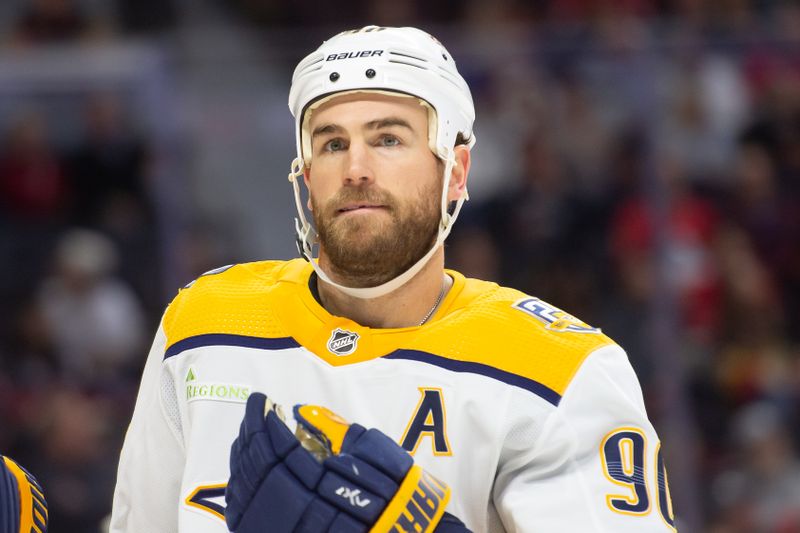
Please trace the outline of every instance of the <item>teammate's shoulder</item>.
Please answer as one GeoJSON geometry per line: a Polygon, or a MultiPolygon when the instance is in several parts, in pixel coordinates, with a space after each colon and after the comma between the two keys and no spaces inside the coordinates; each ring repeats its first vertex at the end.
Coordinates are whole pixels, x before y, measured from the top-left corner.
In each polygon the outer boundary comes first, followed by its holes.
{"type": "Polygon", "coordinates": [[[0,455],[0,509],[4,510],[0,516],[0,531],[46,531],[49,520],[48,513],[48,507],[42,487],[34,476],[22,466],[7,456],[0,455]]]}

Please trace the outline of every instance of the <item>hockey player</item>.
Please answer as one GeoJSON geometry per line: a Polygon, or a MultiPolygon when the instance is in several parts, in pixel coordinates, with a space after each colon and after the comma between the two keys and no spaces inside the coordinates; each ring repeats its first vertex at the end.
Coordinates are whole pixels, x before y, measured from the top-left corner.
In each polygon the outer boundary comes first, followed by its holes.
{"type": "Polygon", "coordinates": [[[48,515],[47,504],[41,487],[33,476],[11,459],[0,455],[0,533],[47,533],[48,515]]]}
{"type": "Polygon", "coordinates": [[[443,244],[467,196],[474,114],[471,94],[447,50],[429,34],[413,28],[371,27],[336,35],[297,65],[288,102],[295,118],[298,155],[290,175],[298,211],[298,244],[304,259],[234,265],[209,272],[181,291],[166,311],[144,370],[140,392],[121,456],[111,527],[111,532],[174,531],[196,533],[322,531],[672,531],[674,520],[659,440],[645,412],[640,386],[623,350],[599,330],[534,297],[444,269],[443,244]],[[294,409],[287,428],[271,402],[294,409]],[[300,180],[309,191],[304,201],[300,180]]]}

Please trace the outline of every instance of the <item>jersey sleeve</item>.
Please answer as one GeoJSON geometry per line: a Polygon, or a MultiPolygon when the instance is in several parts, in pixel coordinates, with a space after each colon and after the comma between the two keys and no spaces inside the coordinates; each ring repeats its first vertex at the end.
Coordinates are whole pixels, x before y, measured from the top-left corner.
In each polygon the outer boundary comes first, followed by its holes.
{"type": "Polygon", "coordinates": [[[109,533],[131,533],[147,531],[178,531],[177,518],[182,470],[185,460],[182,440],[179,430],[168,415],[169,410],[165,407],[170,401],[175,402],[174,389],[164,385],[172,383],[163,366],[163,362],[166,339],[162,324],[158,329],[146,363],[132,419],[126,435],[120,457],[109,533]]]}
{"type": "Polygon", "coordinates": [[[556,408],[552,409],[543,424],[533,426],[525,413],[525,403],[532,401],[521,392],[512,404],[514,410],[493,493],[494,503],[507,532],[543,531],[626,532],[653,531],[674,531],[670,497],[658,437],[647,416],[638,380],[623,350],[617,345],[609,345],[592,352],[577,371],[556,408]]]}

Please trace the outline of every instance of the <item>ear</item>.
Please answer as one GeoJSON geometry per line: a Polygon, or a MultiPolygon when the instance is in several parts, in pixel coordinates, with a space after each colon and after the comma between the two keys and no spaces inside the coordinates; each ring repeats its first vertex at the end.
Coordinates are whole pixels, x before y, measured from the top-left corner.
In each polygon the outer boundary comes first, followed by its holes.
{"type": "Polygon", "coordinates": [[[451,177],[448,189],[448,201],[456,201],[466,194],[467,180],[471,163],[471,156],[469,147],[465,145],[459,145],[454,148],[454,153],[455,163],[451,173],[451,177]]]}

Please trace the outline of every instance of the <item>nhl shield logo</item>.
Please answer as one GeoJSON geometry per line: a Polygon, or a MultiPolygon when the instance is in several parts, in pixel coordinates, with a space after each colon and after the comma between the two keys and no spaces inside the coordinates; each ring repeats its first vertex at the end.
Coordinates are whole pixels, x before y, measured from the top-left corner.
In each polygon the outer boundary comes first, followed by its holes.
{"type": "Polygon", "coordinates": [[[351,354],[356,350],[359,337],[357,333],[352,332],[338,328],[336,328],[332,333],[327,344],[327,347],[330,352],[338,356],[343,356],[351,354]]]}

